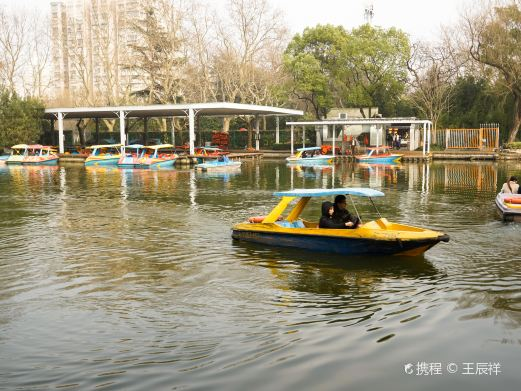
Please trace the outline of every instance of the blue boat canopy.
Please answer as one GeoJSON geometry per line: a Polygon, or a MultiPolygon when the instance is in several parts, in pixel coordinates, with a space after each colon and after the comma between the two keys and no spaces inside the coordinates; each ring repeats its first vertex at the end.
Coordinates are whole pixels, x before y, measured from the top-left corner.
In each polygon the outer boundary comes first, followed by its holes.
{"type": "Polygon", "coordinates": [[[303,148],[298,148],[297,151],[306,151],[315,150],[319,150],[322,148],[320,147],[307,147],[303,148]]]}
{"type": "Polygon", "coordinates": [[[375,197],[384,196],[384,193],[370,188],[336,188],[334,189],[296,189],[288,191],[277,192],[273,193],[274,196],[285,197],[283,196],[294,197],[313,197],[332,196],[341,194],[346,195],[350,195],[366,197],[375,197]]]}

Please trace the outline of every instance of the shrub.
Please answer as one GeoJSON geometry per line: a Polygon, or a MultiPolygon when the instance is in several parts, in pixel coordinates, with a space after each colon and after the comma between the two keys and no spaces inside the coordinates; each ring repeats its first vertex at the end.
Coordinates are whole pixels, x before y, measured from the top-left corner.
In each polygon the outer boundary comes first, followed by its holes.
{"type": "Polygon", "coordinates": [[[521,149],[521,142],[513,142],[505,144],[505,148],[508,149],[521,149]]]}
{"type": "Polygon", "coordinates": [[[273,150],[290,150],[291,148],[290,144],[284,144],[278,143],[280,144],[275,143],[272,147],[273,150]]]}
{"type": "Polygon", "coordinates": [[[32,98],[21,98],[15,93],[11,93],[6,90],[0,90],[0,146],[10,146],[21,143],[34,143],[38,141],[41,133],[44,108],[41,102],[32,98]]]}

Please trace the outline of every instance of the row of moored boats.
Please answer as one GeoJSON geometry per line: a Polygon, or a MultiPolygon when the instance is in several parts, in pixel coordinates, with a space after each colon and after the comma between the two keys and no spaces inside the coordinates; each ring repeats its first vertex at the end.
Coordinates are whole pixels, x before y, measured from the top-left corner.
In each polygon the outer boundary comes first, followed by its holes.
{"type": "MultiPolygon", "coordinates": [[[[324,147],[308,147],[306,148],[301,148],[297,149],[297,153],[287,158],[286,159],[288,163],[307,165],[328,165],[334,163],[334,156],[324,153],[324,147]]],[[[366,154],[360,155],[355,155],[355,159],[360,163],[383,164],[393,164],[399,162],[403,155],[394,153],[391,152],[388,147],[382,146],[384,147],[368,148],[366,154]]]]}
{"type": "MultiPolygon", "coordinates": [[[[85,166],[117,166],[123,168],[162,168],[173,167],[179,156],[175,151],[175,147],[170,144],[164,144],[149,146],[135,144],[124,146],[120,144],[105,144],[88,147],[91,151],[85,161],[85,166]]],[[[59,160],[56,149],[50,146],[19,144],[12,147],[10,155],[1,158],[6,164],[29,165],[57,165],[59,160]]],[[[217,148],[199,147],[195,156],[201,159],[195,167],[200,170],[215,170],[227,168],[236,168],[241,166],[241,162],[230,160],[224,151],[217,148]]]]}

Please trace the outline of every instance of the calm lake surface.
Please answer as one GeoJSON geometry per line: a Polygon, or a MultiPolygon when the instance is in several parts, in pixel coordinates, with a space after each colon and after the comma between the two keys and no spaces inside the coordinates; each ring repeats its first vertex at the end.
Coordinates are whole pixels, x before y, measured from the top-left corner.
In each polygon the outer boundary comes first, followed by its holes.
{"type": "MultiPolygon", "coordinates": [[[[290,168],[280,161],[245,162],[238,173],[214,175],[179,169],[161,171],[88,168],[81,166],[43,167],[0,167],[0,389],[215,390],[441,390],[515,390],[521,382],[521,224],[500,222],[495,215],[494,197],[507,176],[521,173],[521,164],[461,163],[406,164],[396,167],[365,167],[344,163],[332,168],[290,168]],[[446,231],[452,241],[439,244],[419,258],[346,258],[334,255],[264,247],[231,241],[231,226],[253,215],[266,214],[278,202],[271,194],[278,189],[331,187],[370,186],[383,191],[387,197],[376,200],[380,210],[390,220],[446,231]],[[500,374],[474,374],[478,363],[500,363],[500,374]],[[418,363],[441,364],[441,374],[418,375],[418,363]],[[447,366],[453,362],[458,368],[456,373],[448,373],[447,366]],[[409,362],[412,374],[404,372],[409,362]]],[[[306,210],[306,218],[319,219],[320,203],[316,201],[306,210]]],[[[357,204],[365,221],[375,216],[362,199],[357,204]]]]}

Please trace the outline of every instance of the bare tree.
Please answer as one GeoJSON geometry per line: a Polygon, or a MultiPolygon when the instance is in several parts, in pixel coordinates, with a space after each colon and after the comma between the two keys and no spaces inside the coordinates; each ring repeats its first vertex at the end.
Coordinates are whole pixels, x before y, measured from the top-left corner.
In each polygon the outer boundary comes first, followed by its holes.
{"type": "Polygon", "coordinates": [[[42,15],[38,12],[34,12],[29,15],[29,19],[31,27],[28,33],[28,39],[27,48],[30,53],[27,53],[29,68],[27,78],[24,83],[26,94],[43,99],[48,97],[49,88],[51,83],[50,70],[51,49],[50,34],[50,23],[48,15],[42,15]]]}
{"type": "MultiPolygon", "coordinates": [[[[289,39],[288,32],[283,22],[282,15],[278,10],[271,9],[267,0],[230,0],[228,4],[228,19],[234,21],[231,25],[225,18],[218,26],[218,36],[219,40],[213,60],[213,72],[215,80],[217,93],[217,99],[224,101],[261,104],[273,104],[279,97],[275,92],[281,81],[282,67],[282,60],[281,55],[289,39]]],[[[252,133],[252,118],[247,116],[245,120],[249,129],[248,146],[251,147],[252,133]]]]}
{"type": "Polygon", "coordinates": [[[28,26],[26,17],[23,12],[8,11],[4,8],[0,8],[0,84],[4,85],[9,90],[13,92],[18,90],[22,81],[23,68],[26,62],[25,54],[24,50],[27,44],[27,34],[28,26]]]}
{"type": "Polygon", "coordinates": [[[407,67],[410,74],[409,84],[411,89],[410,100],[426,117],[432,120],[433,124],[433,142],[436,143],[437,128],[441,115],[450,109],[451,101],[451,95],[454,85],[454,80],[462,64],[454,59],[462,57],[455,56],[454,49],[448,40],[438,45],[431,45],[424,43],[416,43],[412,45],[411,56],[407,62],[407,67]]]}
{"type": "Polygon", "coordinates": [[[188,76],[185,80],[185,91],[187,100],[198,102],[216,101],[218,95],[217,84],[214,77],[213,66],[217,44],[217,28],[218,20],[216,19],[214,10],[206,5],[194,1],[191,4],[190,12],[187,13],[187,29],[185,33],[190,37],[190,45],[185,45],[187,62],[186,72],[188,76]]]}
{"type": "Polygon", "coordinates": [[[129,45],[133,53],[132,62],[127,67],[137,74],[143,88],[136,93],[148,103],[168,103],[177,102],[183,98],[182,83],[182,71],[186,61],[184,47],[184,36],[182,32],[183,21],[181,12],[170,0],[150,0],[146,6],[144,18],[133,22],[131,28],[138,36],[136,43],[129,45]]]}

